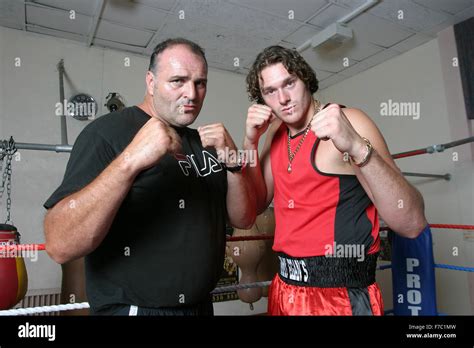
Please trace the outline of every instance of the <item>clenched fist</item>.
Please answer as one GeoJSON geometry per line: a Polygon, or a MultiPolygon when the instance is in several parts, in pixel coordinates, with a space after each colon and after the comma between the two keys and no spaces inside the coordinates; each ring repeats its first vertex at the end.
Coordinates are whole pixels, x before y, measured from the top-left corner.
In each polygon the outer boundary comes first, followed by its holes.
{"type": "Polygon", "coordinates": [[[338,104],[332,104],[327,107],[316,114],[311,122],[311,129],[315,134],[318,137],[322,140],[331,140],[336,148],[342,153],[346,152],[353,157],[356,148],[360,148],[360,143],[364,144],[362,137],[358,134],[338,104]]]}
{"type": "Polygon", "coordinates": [[[217,123],[199,127],[197,129],[199,133],[203,147],[212,147],[216,150],[220,161],[231,167],[236,165],[236,159],[234,155],[232,158],[225,158],[229,157],[224,154],[236,153],[237,149],[234,142],[232,138],[222,123],[217,123]]]}
{"type": "Polygon", "coordinates": [[[124,151],[125,160],[131,161],[133,167],[138,171],[142,171],[157,164],[162,157],[167,153],[173,154],[180,153],[182,149],[181,139],[174,129],[155,117],[151,117],[139,131],[131,142],[124,151]]]}
{"type": "Polygon", "coordinates": [[[249,107],[248,112],[246,123],[246,139],[249,143],[253,144],[257,144],[261,135],[267,130],[269,125],[276,117],[273,112],[271,108],[265,105],[255,104],[249,107]]]}

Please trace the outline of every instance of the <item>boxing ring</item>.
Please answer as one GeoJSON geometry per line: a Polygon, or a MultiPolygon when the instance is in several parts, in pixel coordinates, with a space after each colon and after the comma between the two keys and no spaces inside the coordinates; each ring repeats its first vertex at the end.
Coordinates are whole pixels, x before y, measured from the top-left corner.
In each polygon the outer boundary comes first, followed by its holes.
{"type": "MultiPolygon", "coordinates": [[[[438,268],[453,271],[474,272],[474,267],[433,263],[433,258],[431,229],[437,228],[441,229],[474,230],[474,225],[429,224],[425,229],[416,239],[403,238],[393,233],[392,253],[395,257],[390,264],[377,266],[377,271],[392,270],[392,280],[394,309],[385,310],[385,314],[404,315],[442,315],[437,312],[436,301],[436,288],[434,270],[438,268]],[[399,296],[405,293],[406,300],[400,303],[399,296]]],[[[0,316],[31,315],[43,313],[65,311],[90,308],[88,302],[5,310],[0,311],[0,316]]],[[[216,294],[245,289],[268,287],[272,281],[265,281],[245,284],[239,284],[215,288],[210,294],[216,294]]],[[[45,244],[20,244],[0,247],[0,252],[5,251],[9,252],[14,251],[18,252],[30,250],[45,251],[45,244]]],[[[245,242],[261,240],[273,240],[273,235],[255,235],[240,237],[228,237],[226,242],[245,242]]],[[[380,231],[386,231],[389,227],[381,227],[380,231]]]]}
{"type": "MultiPolygon", "coordinates": [[[[378,266],[377,271],[391,270],[392,274],[393,304],[393,309],[386,310],[384,314],[405,315],[443,315],[437,311],[436,298],[436,290],[435,269],[442,269],[449,271],[474,272],[474,267],[434,263],[431,229],[474,230],[474,225],[448,224],[429,224],[417,238],[411,239],[401,237],[391,232],[392,244],[392,263],[378,266]]],[[[68,145],[60,145],[15,143],[11,138],[10,141],[0,141],[0,160],[6,156],[10,156],[10,168],[11,166],[11,158],[18,149],[63,152],[70,152],[72,147],[68,145]]],[[[90,308],[87,302],[48,306],[0,310],[0,316],[35,315],[51,312],[57,312],[90,308]]],[[[474,142],[474,136],[469,138],[392,155],[394,159],[441,152],[448,148],[474,142]]],[[[16,253],[45,250],[45,244],[22,244],[18,241],[4,244],[0,238],[0,260],[10,253],[16,253]]],[[[265,288],[270,285],[270,281],[237,284],[214,289],[210,294],[215,294],[245,289],[260,288],[265,288]]],[[[258,234],[243,236],[228,236],[227,242],[247,242],[273,239],[273,235],[258,234]]],[[[450,180],[450,174],[410,173],[403,173],[407,176],[429,177],[450,180]]],[[[379,231],[388,231],[389,227],[381,227],[379,231]]],[[[0,272],[0,284],[4,281],[0,272]]]]}

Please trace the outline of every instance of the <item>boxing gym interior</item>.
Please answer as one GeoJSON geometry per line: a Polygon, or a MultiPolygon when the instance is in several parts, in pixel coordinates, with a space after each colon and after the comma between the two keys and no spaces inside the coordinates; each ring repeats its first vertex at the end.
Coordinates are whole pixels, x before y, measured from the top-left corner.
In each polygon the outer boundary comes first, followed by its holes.
{"type": "MultiPolygon", "coordinates": [[[[325,103],[333,102],[364,110],[382,133],[392,157],[404,176],[422,195],[429,229],[415,239],[400,238],[380,219],[380,252],[377,262],[376,276],[383,298],[385,316],[429,316],[442,317],[474,315],[474,106],[474,0],[307,0],[285,1],[252,0],[0,0],[0,222],[2,227],[0,231],[0,316],[52,317],[89,316],[83,257],[60,265],[45,250],[44,220],[46,212],[43,204],[61,183],[75,140],[84,128],[102,116],[141,103],[145,93],[145,76],[153,48],[166,38],[181,37],[196,42],[205,50],[208,66],[207,93],[203,107],[191,128],[222,122],[239,148],[242,144],[248,107],[252,104],[247,95],[246,78],[258,53],[268,46],[277,45],[298,51],[316,73],[320,87],[313,97],[325,103]]],[[[267,316],[268,286],[279,270],[278,258],[272,247],[276,224],[274,207],[272,202],[249,229],[227,227],[225,257],[220,278],[212,294],[214,316],[267,316]]],[[[144,280],[154,274],[143,274],[144,280]]]]}

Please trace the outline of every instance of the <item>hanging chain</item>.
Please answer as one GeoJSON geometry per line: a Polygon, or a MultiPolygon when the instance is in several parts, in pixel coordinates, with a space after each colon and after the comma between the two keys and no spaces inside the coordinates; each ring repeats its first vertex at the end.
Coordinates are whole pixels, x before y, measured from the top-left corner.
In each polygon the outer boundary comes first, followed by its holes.
{"type": "Polygon", "coordinates": [[[12,159],[17,150],[12,136],[9,141],[3,141],[0,147],[2,151],[0,157],[0,173],[3,168],[2,177],[2,183],[0,187],[0,200],[2,199],[6,186],[7,192],[6,206],[7,216],[5,223],[13,222],[11,220],[11,190],[12,182],[11,184],[12,168],[12,159]],[[2,165],[5,157],[5,167],[2,165]]]}
{"type": "Polygon", "coordinates": [[[7,171],[3,171],[3,165],[4,159],[7,155],[8,151],[8,143],[6,140],[2,141],[0,146],[1,150],[0,163],[0,173],[2,173],[2,183],[0,187],[0,200],[3,196],[6,181],[7,171]]]}

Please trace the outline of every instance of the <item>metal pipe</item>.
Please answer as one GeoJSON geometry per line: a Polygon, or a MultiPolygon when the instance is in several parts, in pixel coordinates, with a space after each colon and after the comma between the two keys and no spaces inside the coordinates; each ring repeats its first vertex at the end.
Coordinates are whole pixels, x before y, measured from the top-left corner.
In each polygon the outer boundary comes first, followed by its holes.
{"type": "Polygon", "coordinates": [[[433,145],[425,148],[394,154],[392,156],[394,159],[414,156],[422,154],[430,153],[431,154],[437,152],[443,152],[445,149],[465,144],[474,142],[474,136],[458,140],[443,144],[433,145]]]}
{"type": "Polygon", "coordinates": [[[341,18],[342,19],[337,20],[337,23],[346,24],[357,16],[365,11],[379,2],[379,0],[368,0],[368,1],[357,8],[352,12],[341,18]]]}
{"type": "MultiPolygon", "coordinates": [[[[62,58],[57,65],[57,67],[59,74],[59,97],[61,105],[63,105],[65,96],[64,91],[64,61],[62,58]]],[[[64,145],[68,145],[67,127],[66,118],[66,117],[63,112],[60,117],[61,139],[61,144],[64,145]]]]}
{"type": "MultiPolygon", "coordinates": [[[[372,7],[380,1],[378,0],[369,0],[357,8],[355,9],[350,13],[338,20],[337,19],[337,23],[344,24],[346,24],[356,17],[360,14],[367,10],[368,8],[372,7]]],[[[295,50],[301,53],[310,47],[312,42],[313,38],[311,38],[298,47],[295,50]]]]}
{"type": "Polygon", "coordinates": [[[433,147],[429,147],[429,148],[420,149],[416,150],[413,150],[405,152],[394,154],[392,156],[393,159],[397,159],[401,158],[410,157],[422,154],[430,153],[434,153],[435,152],[433,147]]]}
{"type": "Polygon", "coordinates": [[[15,147],[18,149],[30,150],[51,151],[58,152],[56,153],[69,152],[69,154],[72,150],[72,145],[64,145],[60,144],[56,145],[50,144],[46,144],[26,143],[15,143],[15,147]]]}
{"type": "Polygon", "coordinates": [[[402,172],[402,174],[406,176],[419,177],[439,178],[449,181],[450,181],[451,177],[451,174],[448,173],[443,175],[439,174],[420,173],[406,172],[402,172]]]}
{"type": "Polygon", "coordinates": [[[474,136],[466,138],[459,140],[454,141],[447,143],[438,145],[434,145],[434,149],[438,152],[442,152],[446,149],[469,143],[474,142],[474,136]]]}

